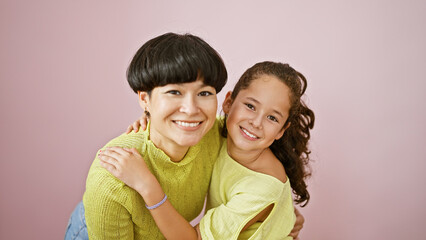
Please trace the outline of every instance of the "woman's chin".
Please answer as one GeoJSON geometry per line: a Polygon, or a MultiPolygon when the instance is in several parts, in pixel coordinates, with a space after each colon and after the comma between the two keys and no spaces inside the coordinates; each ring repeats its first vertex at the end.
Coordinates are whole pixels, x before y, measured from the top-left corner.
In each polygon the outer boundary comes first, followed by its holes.
{"type": "Polygon", "coordinates": [[[200,142],[201,140],[201,138],[193,138],[189,139],[182,139],[179,141],[179,145],[186,147],[190,147],[194,146],[200,142]]]}

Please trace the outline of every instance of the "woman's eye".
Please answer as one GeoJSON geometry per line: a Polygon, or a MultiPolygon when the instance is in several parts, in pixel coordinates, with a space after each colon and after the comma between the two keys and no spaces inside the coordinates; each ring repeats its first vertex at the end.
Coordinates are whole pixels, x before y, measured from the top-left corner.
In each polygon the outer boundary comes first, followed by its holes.
{"type": "Polygon", "coordinates": [[[250,110],[254,110],[255,109],[253,105],[249,103],[244,104],[248,107],[246,108],[252,109],[250,110]]]}
{"type": "Polygon", "coordinates": [[[268,119],[271,120],[275,122],[278,122],[278,119],[275,117],[271,115],[270,116],[269,114],[268,119]]]}
{"type": "Polygon", "coordinates": [[[170,90],[166,92],[166,93],[174,95],[181,95],[181,93],[177,90],[170,90]]]}
{"type": "Polygon", "coordinates": [[[199,96],[208,96],[213,95],[213,93],[208,91],[203,91],[199,93],[199,96]]]}

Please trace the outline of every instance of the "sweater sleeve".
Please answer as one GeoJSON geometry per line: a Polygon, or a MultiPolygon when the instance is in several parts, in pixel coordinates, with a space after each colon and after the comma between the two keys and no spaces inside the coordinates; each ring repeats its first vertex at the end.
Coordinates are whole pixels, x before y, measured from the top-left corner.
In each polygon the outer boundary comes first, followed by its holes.
{"type": "Polygon", "coordinates": [[[247,181],[245,180],[239,183],[239,189],[245,189],[244,191],[238,190],[234,190],[231,198],[227,202],[209,210],[207,212],[200,222],[200,231],[203,239],[228,239],[230,240],[237,239],[243,228],[246,224],[264,209],[275,202],[275,199],[268,197],[271,194],[262,194],[262,192],[266,192],[269,190],[256,187],[257,183],[251,179],[247,181]]]}
{"type": "Polygon", "coordinates": [[[116,179],[105,170],[97,166],[98,162],[95,161],[87,179],[86,190],[83,200],[85,209],[85,216],[89,235],[89,239],[133,239],[133,223],[129,209],[129,204],[131,196],[131,193],[128,188],[121,182],[116,179]]]}
{"type": "MultiPolygon", "coordinates": [[[[85,215],[89,239],[134,239],[134,225],[132,217],[132,205],[136,196],[137,192],[127,186],[121,181],[113,176],[105,169],[100,166],[99,162],[99,158],[96,157],[89,171],[86,183],[86,190],[83,197],[83,202],[85,209],[85,215]]],[[[137,146],[137,139],[136,135],[123,135],[108,142],[103,149],[110,146],[128,147],[129,148],[137,146]]]]}

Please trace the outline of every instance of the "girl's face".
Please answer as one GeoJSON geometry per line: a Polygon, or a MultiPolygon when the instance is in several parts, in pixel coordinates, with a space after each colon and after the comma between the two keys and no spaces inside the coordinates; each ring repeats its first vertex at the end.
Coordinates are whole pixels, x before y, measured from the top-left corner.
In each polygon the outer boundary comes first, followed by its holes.
{"type": "Polygon", "coordinates": [[[228,93],[223,104],[223,110],[228,116],[226,124],[228,132],[228,150],[239,150],[247,152],[262,150],[269,147],[275,140],[281,138],[285,130],[289,126],[283,127],[288,117],[290,108],[290,90],[284,83],[274,76],[270,75],[261,75],[259,78],[252,80],[248,88],[240,91],[234,100],[231,99],[231,92],[228,93]]]}
{"type": "Polygon", "coordinates": [[[161,87],[157,87],[152,90],[150,96],[145,92],[140,92],[139,97],[141,104],[150,114],[150,137],[156,146],[166,152],[178,150],[185,151],[191,146],[196,145],[211,128],[215,122],[217,107],[217,98],[215,88],[204,84],[202,79],[197,79],[197,81],[180,84],[169,84],[161,87]]]}

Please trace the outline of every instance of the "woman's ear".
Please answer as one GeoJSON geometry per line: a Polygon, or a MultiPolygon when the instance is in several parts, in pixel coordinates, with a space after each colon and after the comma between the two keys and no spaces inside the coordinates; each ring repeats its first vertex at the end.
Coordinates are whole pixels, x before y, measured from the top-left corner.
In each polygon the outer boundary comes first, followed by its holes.
{"type": "Polygon", "coordinates": [[[232,105],[232,98],[231,100],[232,91],[228,91],[230,92],[227,92],[225,99],[222,105],[223,112],[226,114],[228,114],[232,105]]]}
{"type": "Polygon", "coordinates": [[[137,92],[138,94],[138,100],[139,104],[144,111],[148,111],[149,113],[149,96],[148,92],[143,91],[139,91],[137,92]]]}

